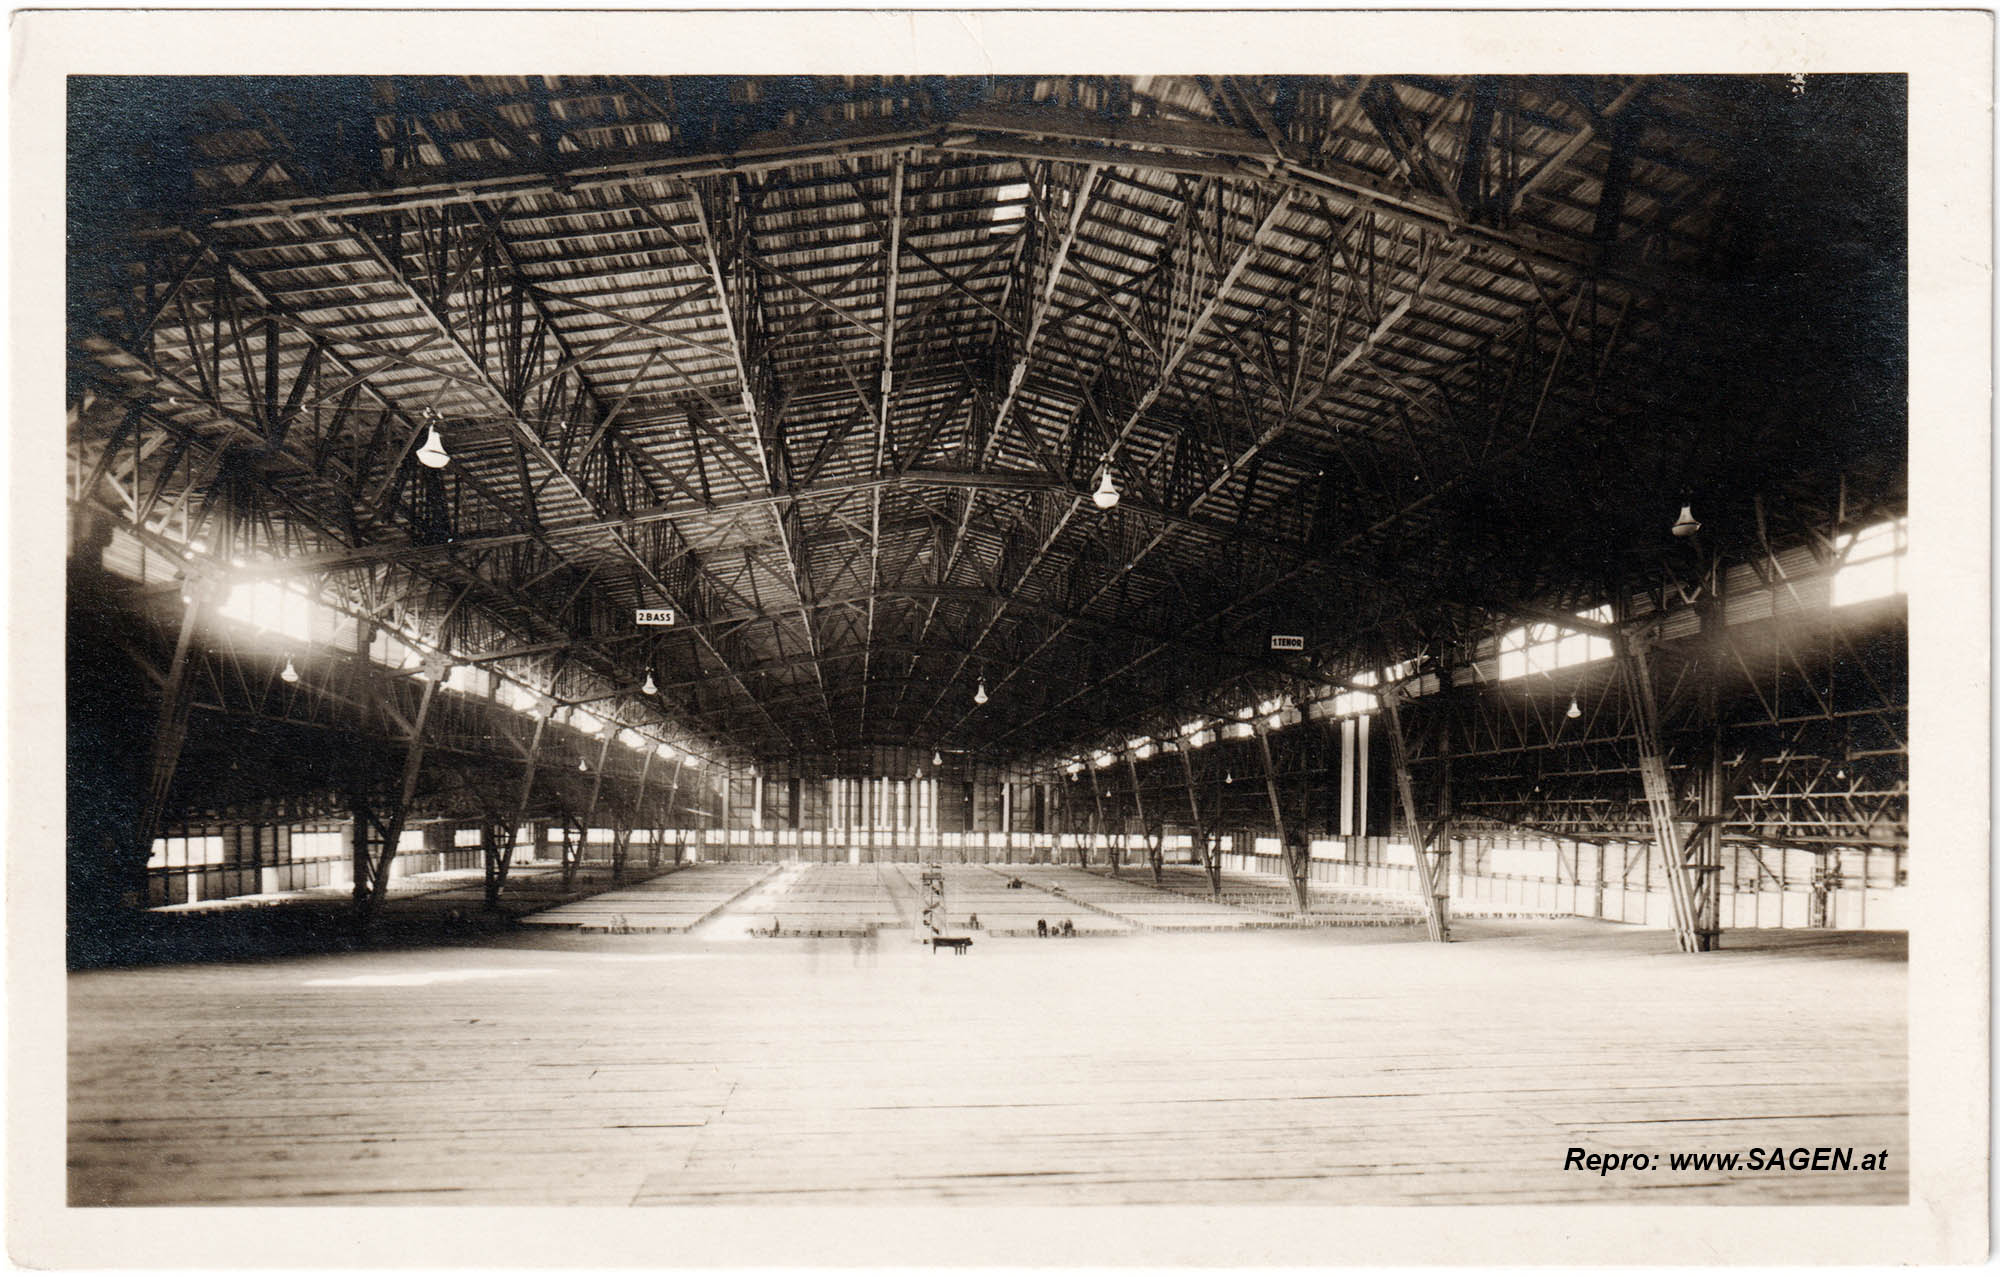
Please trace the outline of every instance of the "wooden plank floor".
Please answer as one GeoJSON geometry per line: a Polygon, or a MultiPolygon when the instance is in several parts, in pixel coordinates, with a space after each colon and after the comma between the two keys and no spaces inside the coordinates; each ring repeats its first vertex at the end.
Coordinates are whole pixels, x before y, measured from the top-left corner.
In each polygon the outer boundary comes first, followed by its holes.
{"type": "Polygon", "coordinates": [[[934,955],[905,938],[772,940],[528,931],[448,947],[80,973],[71,976],[70,1197],[75,1204],[1171,1203],[1901,1202],[1906,1196],[1906,950],[1899,934],[1731,933],[1723,953],[1682,957],[1666,934],[1592,922],[1461,922],[1458,944],[1432,947],[1404,929],[1138,934],[1065,944],[986,936],[968,956],[934,955]],[[1646,1153],[1737,1151],[1773,1145],[1888,1150],[1887,1172],[1622,1172],[1604,1176],[1561,1169],[1567,1148],[1646,1153]]]}

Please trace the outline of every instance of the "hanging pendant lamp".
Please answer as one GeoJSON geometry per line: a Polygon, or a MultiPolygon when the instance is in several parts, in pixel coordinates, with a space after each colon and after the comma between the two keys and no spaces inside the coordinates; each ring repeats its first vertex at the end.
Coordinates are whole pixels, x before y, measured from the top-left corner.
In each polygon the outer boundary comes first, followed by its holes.
{"type": "Polygon", "coordinates": [[[437,426],[433,424],[429,428],[426,440],[416,453],[417,459],[424,465],[432,469],[443,469],[452,459],[446,450],[437,426]]]}
{"type": "Polygon", "coordinates": [[[1114,484],[1108,463],[1100,477],[1100,483],[1092,495],[1093,502],[1099,509],[1108,510],[1116,506],[1119,502],[1121,494],[1114,484]]]}

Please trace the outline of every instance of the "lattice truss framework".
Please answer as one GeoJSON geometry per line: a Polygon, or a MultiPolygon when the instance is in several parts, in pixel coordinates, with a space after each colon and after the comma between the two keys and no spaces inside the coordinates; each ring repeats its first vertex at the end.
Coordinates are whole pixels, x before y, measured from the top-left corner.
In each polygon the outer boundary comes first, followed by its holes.
{"type": "MultiPolygon", "coordinates": [[[[941,746],[1020,763],[1412,653],[1471,643],[1526,607],[1570,611],[1661,582],[1660,529],[1697,489],[1721,559],[1822,539],[1903,501],[1902,428],[1863,402],[1831,421],[1803,388],[1826,371],[1799,359],[1729,361],[1781,341],[1747,271],[1791,223],[1771,188],[1844,163],[1824,142],[1874,99],[1797,95],[1779,79],[1397,77],[722,80],[579,77],[90,82],[77,89],[79,128],[120,101],[156,120],[141,165],[117,145],[78,179],[87,247],[72,271],[71,499],[166,554],[200,540],[217,572],[303,576],[353,610],[414,623],[452,660],[518,672],[562,701],[611,700],[626,721],[661,721],[745,760],[824,758],[870,744],[941,746]],[[433,472],[411,455],[434,423],[454,460],[433,472]],[[1089,494],[1108,465],[1123,500],[1101,512],[1089,494]],[[634,608],[672,606],[680,625],[636,628],[634,608]],[[1272,629],[1309,634],[1305,653],[1267,651],[1272,629]]],[[[1484,786],[1500,796],[1542,710],[1518,697],[1479,697],[1461,733],[1484,786]]],[[[1541,782],[1604,772],[1621,724],[1592,710],[1603,743],[1536,735],[1541,782]]],[[[1561,828],[1628,819],[1585,793],[1495,809],[1506,819],[1561,828]]],[[[1754,776],[1782,804],[1820,804],[1783,764],[1754,776]]],[[[170,640],[178,590],[153,598],[170,640]]],[[[337,696],[338,676],[314,669],[315,696],[337,696]]]]}

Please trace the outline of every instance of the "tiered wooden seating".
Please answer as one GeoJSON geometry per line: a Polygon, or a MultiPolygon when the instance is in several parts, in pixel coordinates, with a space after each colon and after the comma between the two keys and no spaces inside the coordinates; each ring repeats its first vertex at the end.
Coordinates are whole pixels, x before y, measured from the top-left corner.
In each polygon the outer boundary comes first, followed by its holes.
{"type": "Polygon", "coordinates": [[[765,931],[775,919],[779,935],[832,936],[859,934],[908,923],[885,882],[885,873],[905,867],[896,865],[804,864],[765,911],[772,917],[750,917],[751,925],[765,931]]]}
{"type": "Polygon", "coordinates": [[[1278,919],[1240,908],[1193,899],[1150,886],[1150,869],[1127,869],[1128,877],[1115,879],[1106,874],[1064,866],[1027,866],[1019,876],[1041,888],[1061,891],[1065,898],[1097,912],[1149,930],[1206,930],[1279,925],[1278,919]]]}
{"type": "Polygon", "coordinates": [[[526,916],[519,921],[540,926],[628,932],[682,932],[704,921],[772,873],[772,866],[752,864],[703,864],[688,866],[656,878],[526,916]]]}
{"type": "MultiPolygon", "coordinates": [[[[1310,922],[1315,925],[1397,925],[1422,922],[1422,904],[1409,892],[1386,888],[1316,882],[1309,884],[1310,922]]],[[[1222,876],[1222,902],[1298,923],[1294,896],[1289,882],[1281,876],[1225,871],[1222,876]]],[[[1195,866],[1169,866],[1164,869],[1165,886],[1174,891],[1208,898],[1210,889],[1206,872],[1195,866]]],[[[1150,870],[1141,869],[1143,880],[1150,881],[1150,870]]]]}
{"type": "Polygon", "coordinates": [[[1122,920],[1084,909],[1055,897],[1031,883],[1032,876],[1046,871],[1045,867],[1004,865],[986,866],[945,866],[948,917],[953,926],[966,926],[975,914],[983,932],[996,936],[1037,936],[1037,920],[1047,921],[1052,928],[1067,917],[1078,934],[1101,935],[1127,935],[1134,929],[1122,920]],[[1009,889],[1007,882],[1018,877],[1024,882],[1020,889],[1009,889]]]}

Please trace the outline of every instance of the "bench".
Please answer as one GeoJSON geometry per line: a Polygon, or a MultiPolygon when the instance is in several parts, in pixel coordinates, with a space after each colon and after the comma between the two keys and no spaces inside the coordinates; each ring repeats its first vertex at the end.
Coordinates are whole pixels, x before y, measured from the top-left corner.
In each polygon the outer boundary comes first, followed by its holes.
{"type": "Polygon", "coordinates": [[[958,937],[932,936],[931,941],[934,954],[938,949],[949,948],[955,950],[961,957],[973,942],[972,937],[958,937]]]}

